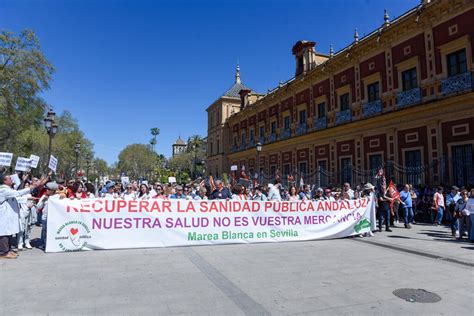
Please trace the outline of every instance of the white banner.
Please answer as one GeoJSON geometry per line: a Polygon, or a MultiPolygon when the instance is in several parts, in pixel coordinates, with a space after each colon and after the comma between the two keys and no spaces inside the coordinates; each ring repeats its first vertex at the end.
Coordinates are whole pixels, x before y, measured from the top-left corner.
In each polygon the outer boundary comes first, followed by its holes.
{"type": "Polygon", "coordinates": [[[49,162],[49,166],[48,166],[52,171],[56,172],[58,162],[57,158],[56,158],[52,155],[51,154],[49,162]]]}
{"type": "Polygon", "coordinates": [[[12,153],[0,152],[0,165],[5,166],[11,166],[12,158],[13,158],[13,154],[12,153]]]}
{"type": "Polygon", "coordinates": [[[15,168],[15,171],[27,171],[30,169],[31,163],[31,159],[29,158],[22,157],[18,157],[17,160],[15,168]]]}
{"type": "Polygon", "coordinates": [[[37,168],[39,161],[40,157],[32,154],[31,156],[30,154],[31,166],[29,167],[33,168],[37,168]]]}
{"type": "Polygon", "coordinates": [[[49,199],[47,228],[47,252],[54,252],[101,249],[137,248],[242,243],[294,241],[337,238],[360,234],[375,228],[375,206],[374,197],[365,199],[341,201],[289,202],[228,201],[224,200],[199,201],[148,199],[150,200],[92,199],[75,200],[65,199],[49,199]]]}

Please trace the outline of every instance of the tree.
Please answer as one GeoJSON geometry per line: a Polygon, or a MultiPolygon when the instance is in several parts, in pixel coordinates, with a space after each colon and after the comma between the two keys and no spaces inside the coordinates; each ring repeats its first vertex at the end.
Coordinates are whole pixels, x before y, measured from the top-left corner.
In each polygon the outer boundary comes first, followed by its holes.
{"type": "Polygon", "coordinates": [[[155,127],[156,128],[151,128],[151,133],[153,137],[150,141],[151,147],[152,147],[152,151],[155,151],[155,146],[157,143],[157,137],[159,134],[160,133],[160,129],[155,127]]]}
{"type": "Polygon", "coordinates": [[[202,163],[205,159],[206,155],[206,143],[205,139],[198,135],[192,135],[188,140],[186,152],[182,154],[174,156],[169,160],[168,164],[170,169],[177,174],[184,175],[189,175],[193,178],[195,178],[202,173],[204,167],[202,163]]]}
{"type": "Polygon", "coordinates": [[[49,84],[54,68],[45,57],[41,51],[39,41],[33,32],[28,30],[24,30],[17,36],[10,32],[0,31],[0,148],[8,148],[14,146],[20,131],[24,128],[26,121],[28,125],[37,126],[41,125],[43,114],[46,108],[46,103],[37,95],[49,88],[49,84]]]}
{"type": "Polygon", "coordinates": [[[123,172],[127,175],[134,179],[145,178],[150,177],[155,169],[156,163],[156,155],[147,145],[143,144],[134,144],[126,146],[121,152],[120,151],[118,164],[117,166],[118,172],[123,172]]]}

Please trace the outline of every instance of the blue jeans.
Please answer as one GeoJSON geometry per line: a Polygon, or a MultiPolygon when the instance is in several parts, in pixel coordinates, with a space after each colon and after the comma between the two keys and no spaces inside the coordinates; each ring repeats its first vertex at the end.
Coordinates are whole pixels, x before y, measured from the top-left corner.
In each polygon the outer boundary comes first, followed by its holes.
{"type": "Polygon", "coordinates": [[[474,241],[474,214],[472,211],[470,214],[471,227],[470,225],[470,240],[473,241],[474,241]]]}
{"type": "Polygon", "coordinates": [[[42,246],[46,247],[47,228],[47,219],[42,219],[41,221],[42,225],[41,234],[41,242],[42,246]]]}
{"type": "Polygon", "coordinates": [[[414,215],[412,207],[405,207],[403,208],[404,212],[404,224],[406,225],[410,224],[413,220],[414,215]]]}
{"type": "Polygon", "coordinates": [[[442,220],[443,218],[444,208],[440,206],[438,208],[438,212],[436,216],[435,222],[439,225],[441,225],[442,220]]]}

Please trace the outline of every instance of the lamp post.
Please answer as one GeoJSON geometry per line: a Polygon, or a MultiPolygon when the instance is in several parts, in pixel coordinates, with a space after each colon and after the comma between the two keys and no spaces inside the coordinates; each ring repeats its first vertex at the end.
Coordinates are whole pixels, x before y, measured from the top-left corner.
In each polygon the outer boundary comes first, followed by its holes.
{"type": "Polygon", "coordinates": [[[92,166],[92,161],[91,156],[87,156],[86,161],[86,177],[89,182],[89,170],[92,166]]]}
{"type": "Polygon", "coordinates": [[[55,113],[51,108],[47,113],[46,117],[44,119],[44,123],[47,133],[49,137],[48,154],[48,156],[46,162],[46,168],[47,168],[52,151],[52,140],[54,136],[57,132],[57,127],[58,127],[55,121],[55,113]]]}
{"type": "Polygon", "coordinates": [[[75,148],[74,146],[76,156],[75,167],[75,173],[74,180],[77,177],[78,173],[78,163],[80,151],[80,147],[81,145],[79,141],[77,143],[76,141],[75,148]]]}
{"type": "Polygon", "coordinates": [[[256,145],[257,157],[257,176],[258,174],[257,182],[260,183],[260,162],[259,157],[260,153],[262,150],[262,145],[259,141],[256,145]]]}

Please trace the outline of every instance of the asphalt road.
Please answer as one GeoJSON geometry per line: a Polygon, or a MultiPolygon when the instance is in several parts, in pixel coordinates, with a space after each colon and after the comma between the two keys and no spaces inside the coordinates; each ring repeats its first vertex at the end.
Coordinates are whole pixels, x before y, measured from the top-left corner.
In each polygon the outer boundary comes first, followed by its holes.
{"type": "Polygon", "coordinates": [[[474,289],[474,244],[456,241],[450,238],[450,228],[416,225],[411,229],[395,228],[392,233],[378,233],[374,238],[351,238],[321,241],[148,249],[118,250],[47,254],[37,249],[20,252],[19,260],[0,260],[0,315],[67,315],[71,314],[84,315],[99,314],[122,315],[153,314],[240,315],[289,314],[330,315],[473,315],[474,289]],[[396,297],[392,291],[402,288],[423,289],[441,296],[441,300],[435,303],[410,302],[396,297]]]}

